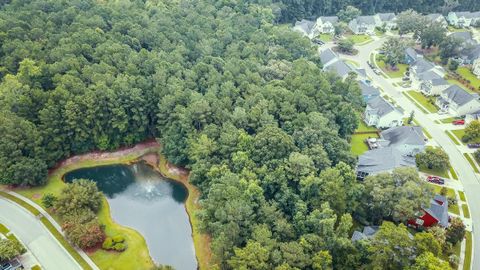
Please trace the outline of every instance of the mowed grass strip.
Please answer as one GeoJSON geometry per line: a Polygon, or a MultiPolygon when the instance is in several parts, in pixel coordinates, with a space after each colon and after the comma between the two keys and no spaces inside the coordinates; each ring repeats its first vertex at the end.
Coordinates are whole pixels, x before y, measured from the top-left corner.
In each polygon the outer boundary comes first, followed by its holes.
{"type": "Polygon", "coordinates": [[[423,113],[428,114],[429,112],[419,105],[410,95],[405,92],[402,92],[403,95],[413,103],[414,103],[415,106],[423,112],[423,113]]]}
{"type": "Polygon", "coordinates": [[[411,91],[407,91],[407,92],[414,100],[420,104],[431,113],[435,113],[438,112],[438,108],[433,104],[429,101],[430,100],[421,93],[413,90],[409,90],[411,91]]]}
{"type": "Polygon", "coordinates": [[[455,136],[449,131],[445,131],[446,135],[457,145],[461,145],[461,144],[455,136]]]}
{"type": "Polygon", "coordinates": [[[467,160],[468,161],[475,172],[475,173],[479,173],[479,171],[475,162],[471,156],[467,153],[462,154],[464,155],[467,160]]]}
{"type": "Polygon", "coordinates": [[[465,193],[462,191],[458,191],[459,195],[461,201],[466,202],[466,200],[465,193]]]}
{"type": "Polygon", "coordinates": [[[466,243],[465,252],[465,256],[464,261],[463,270],[469,270],[471,269],[472,251],[472,236],[471,232],[467,231],[465,235],[466,243]]]}
{"type": "Polygon", "coordinates": [[[469,209],[467,204],[462,204],[462,208],[463,212],[465,218],[470,218],[470,216],[469,209]]]}

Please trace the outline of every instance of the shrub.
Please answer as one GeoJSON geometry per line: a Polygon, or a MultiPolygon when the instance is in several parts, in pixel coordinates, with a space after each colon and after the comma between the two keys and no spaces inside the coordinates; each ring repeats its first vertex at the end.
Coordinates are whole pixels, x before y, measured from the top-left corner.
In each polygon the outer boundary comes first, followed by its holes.
{"type": "Polygon", "coordinates": [[[115,236],[114,236],[112,240],[116,243],[123,243],[125,240],[123,236],[119,235],[115,236]]]}
{"type": "Polygon", "coordinates": [[[48,194],[43,195],[42,200],[42,205],[47,208],[49,208],[53,207],[53,206],[57,200],[57,197],[51,193],[46,193],[48,194]]]}
{"type": "Polygon", "coordinates": [[[104,243],[105,235],[99,223],[95,220],[85,223],[81,223],[65,222],[62,227],[68,240],[78,247],[84,249],[90,248],[94,247],[100,243],[104,243]]]}
{"type": "Polygon", "coordinates": [[[112,238],[108,237],[107,237],[103,243],[102,246],[103,249],[108,250],[112,249],[115,243],[114,242],[112,238]]]}
{"type": "Polygon", "coordinates": [[[119,251],[123,251],[127,248],[125,244],[123,243],[116,243],[113,247],[114,250],[119,251]]]}

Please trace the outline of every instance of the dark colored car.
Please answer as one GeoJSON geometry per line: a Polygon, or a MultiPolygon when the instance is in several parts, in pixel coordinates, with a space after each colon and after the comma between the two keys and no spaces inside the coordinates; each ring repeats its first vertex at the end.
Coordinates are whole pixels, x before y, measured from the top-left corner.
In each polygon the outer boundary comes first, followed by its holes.
{"type": "Polygon", "coordinates": [[[468,147],[471,148],[480,148],[480,143],[471,143],[467,144],[468,147]]]}
{"type": "Polygon", "coordinates": [[[441,178],[437,176],[428,176],[427,179],[428,182],[434,183],[442,185],[445,183],[444,179],[441,178]]]}

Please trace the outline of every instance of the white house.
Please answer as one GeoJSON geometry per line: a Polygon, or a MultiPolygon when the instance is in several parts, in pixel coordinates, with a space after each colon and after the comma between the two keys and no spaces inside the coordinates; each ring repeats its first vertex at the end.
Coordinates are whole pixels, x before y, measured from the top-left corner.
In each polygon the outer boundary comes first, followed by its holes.
{"type": "Polygon", "coordinates": [[[351,30],[354,34],[367,34],[372,35],[375,33],[376,21],[374,16],[360,16],[350,21],[348,25],[351,30]]]}
{"type": "Polygon", "coordinates": [[[389,30],[397,28],[396,17],[394,13],[379,13],[374,16],[374,18],[376,23],[375,26],[378,27],[384,27],[384,25],[386,29],[389,30]]]}
{"type": "Polygon", "coordinates": [[[447,20],[449,24],[458,28],[463,28],[472,26],[476,24],[479,19],[480,21],[480,11],[478,12],[450,12],[447,17],[447,20]]]}
{"type": "Polygon", "coordinates": [[[436,13],[432,13],[434,14],[430,14],[426,15],[427,18],[431,20],[434,24],[438,24],[442,25],[442,27],[446,28],[448,27],[448,23],[444,16],[442,14],[436,13]]]}
{"type": "Polygon", "coordinates": [[[417,75],[420,82],[420,86],[419,88],[422,93],[427,96],[435,96],[439,95],[446,89],[451,85],[442,77],[444,76],[438,74],[434,69],[417,75]]]}
{"type": "Polygon", "coordinates": [[[364,115],[364,119],[365,123],[369,126],[374,126],[378,128],[387,128],[399,126],[402,126],[403,122],[403,111],[397,108],[388,102],[382,97],[378,97],[368,100],[364,115]]]}
{"type": "Polygon", "coordinates": [[[335,25],[336,25],[338,21],[338,17],[336,16],[324,16],[317,18],[317,19],[313,28],[313,36],[315,36],[321,34],[334,34],[335,30],[335,25]]]}
{"type": "Polygon", "coordinates": [[[442,92],[442,93],[437,99],[436,103],[443,111],[447,111],[451,114],[455,116],[462,116],[470,113],[475,112],[480,110],[480,102],[477,95],[472,95],[462,88],[456,85],[453,85],[448,88],[442,92]]]}

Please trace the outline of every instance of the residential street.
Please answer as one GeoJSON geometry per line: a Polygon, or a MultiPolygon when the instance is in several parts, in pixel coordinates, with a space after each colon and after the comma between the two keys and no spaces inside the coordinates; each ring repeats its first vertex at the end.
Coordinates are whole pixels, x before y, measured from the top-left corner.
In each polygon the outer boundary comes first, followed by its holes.
{"type": "Polygon", "coordinates": [[[480,184],[479,179],[468,162],[455,144],[445,133],[440,124],[434,123],[433,117],[424,113],[400,92],[404,90],[411,90],[391,85],[395,80],[385,78],[380,75],[376,75],[368,65],[367,62],[370,58],[370,54],[381,47],[386,38],[375,38],[374,42],[356,48],[360,51],[357,56],[349,56],[341,55],[341,58],[352,60],[359,63],[367,72],[367,74],[372,80],[373,84],[384,90],[384,92],[394,99],[398,106],[404,109],[406,114],[410,113],[413,109],[415,113],[415,119],[430,133],[433,138],[449,155],[451,164],[456,171],[465,191],[470,209],[473,226],[473,244],[474,250],[473,254],[472,269],[480,269],[480,233],[475,233],[475,224],[480,224],[480,209],[475,207],[480,205],[480,184]]]}
{"type": "Polygon", "coordinates": [[[76,270],[81,268],[77,263],[70,255],[50,233],[36,217],[21,207],[7,200],[0,198],[0,222],[8,227],[19,239],[36,258],[44,270],[55,270],[59,269],[66,270],[76,270]]]}

